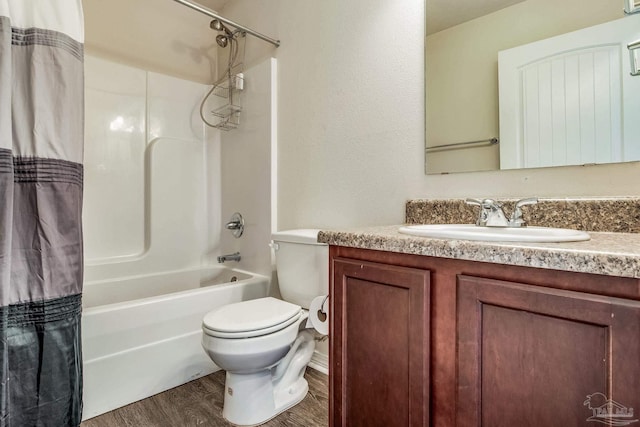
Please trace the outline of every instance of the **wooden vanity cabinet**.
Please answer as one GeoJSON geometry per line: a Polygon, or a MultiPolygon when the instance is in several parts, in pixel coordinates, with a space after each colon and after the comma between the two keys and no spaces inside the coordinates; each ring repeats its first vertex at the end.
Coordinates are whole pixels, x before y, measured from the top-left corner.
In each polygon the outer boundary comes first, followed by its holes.
{"type": "MultiPolygon", "coordinates": [[[[593,413],[586,401],[591,394],[601,393],[630,408],[639,408],[640,402],[640,302],[576,292],[462,275],[458,277],[457,299],[458,397],[456,426],[578,426],[590,424],[586,421],[593,413]]],[[[607,400],[599,396],[593,399],[592,407],[601,406],[607,400]]]]}
{"type": "Polygon", "coordinates": [[[334,426],[386,427],[391,426],[427,426],[429,417],[428,391],[429,387],[429,272],[424,270],[335,257],[332,260],[332,277],[331,296],[334,302],[330,334],[334,338],[331,342],[330,423],[334,426]]]}
{"type": "Polygon", "coordinates": [[[634,279],[410,255],[332,246],[330,250],[332,313],[330,339],[330,421],[332,426],[398,426],[413,425],[445,427],[554,426],[563,427],[602,424],[588,420],[607,399],[620,411],[636,409],[634,420],[640,417],[640,280],[634,279]],[[417,377],[424,381],[422,390],[413,382],[417,377]],[[415,360],[423,356],[423,366],[415,360]]]}

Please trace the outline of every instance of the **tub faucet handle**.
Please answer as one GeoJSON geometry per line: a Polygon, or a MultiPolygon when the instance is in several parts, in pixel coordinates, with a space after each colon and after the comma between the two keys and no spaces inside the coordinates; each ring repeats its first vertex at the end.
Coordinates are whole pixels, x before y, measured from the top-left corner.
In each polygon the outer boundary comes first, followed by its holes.
{"type": "Polygon", "coordinates": [[[241,228],[242,226],[242,224],[238,221],[231,221],[227,223],[226,224],[226,228],[230,230],[236,230],[241,228]]]}
{"type": "Polygon", "coordinates": [[[239,212],[235,212],[232,216],[229,222],[225,223],[225,228],[231,231],[234,237],[238,238],[242,236],[244,229],[244,220],[242,216],[239,212]]]}

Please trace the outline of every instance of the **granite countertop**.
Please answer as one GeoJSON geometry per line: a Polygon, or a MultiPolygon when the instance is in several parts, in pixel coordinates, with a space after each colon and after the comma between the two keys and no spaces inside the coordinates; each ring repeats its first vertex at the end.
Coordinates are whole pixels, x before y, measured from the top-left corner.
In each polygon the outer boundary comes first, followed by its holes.
{"type": "Polygon", "coordinates": [[[417,237],[398,233],[399,225],[324,231],[318,233],[318,241],[332,245],[456,259],[522,266],[623,277],[640,278],[640,233],[601,232],[589,232],[592,240],[580,242],[556,243],[525,243],[473,241],[417,237]]]}

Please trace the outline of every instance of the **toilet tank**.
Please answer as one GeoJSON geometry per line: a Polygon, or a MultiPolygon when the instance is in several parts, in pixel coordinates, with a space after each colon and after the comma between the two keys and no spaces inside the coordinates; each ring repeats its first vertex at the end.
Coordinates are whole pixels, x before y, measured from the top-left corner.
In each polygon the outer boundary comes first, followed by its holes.
{"type": "Polygon", "coordinates": [[[272,238],[276,261],[276,267],[280,292],[284,300],[301,306],[308,309],[313,298],[328,293],[328,245],[317,242],[318,229],[298,229],[273,233],[272,238]]]}

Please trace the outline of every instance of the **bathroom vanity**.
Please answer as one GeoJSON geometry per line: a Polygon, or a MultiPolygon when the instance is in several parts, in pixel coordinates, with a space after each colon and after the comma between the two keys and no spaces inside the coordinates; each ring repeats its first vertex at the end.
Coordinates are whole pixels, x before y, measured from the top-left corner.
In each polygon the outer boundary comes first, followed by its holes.
{"type": "Polygon", "coordinates": [[[330,245],[330,291],[332,298],[330,393],[330,421],[332,426],[546,426],[578,426],[605,419],[603,413],[610,407],[611,420],[633,421],[640,417],[632,408],[640,409],[640,234],[590,232],[592,239],[586,242],[533,244],[431,239],[399,234],[397,225],[336,232],[320,232],[319,240],[330,245]]]}

